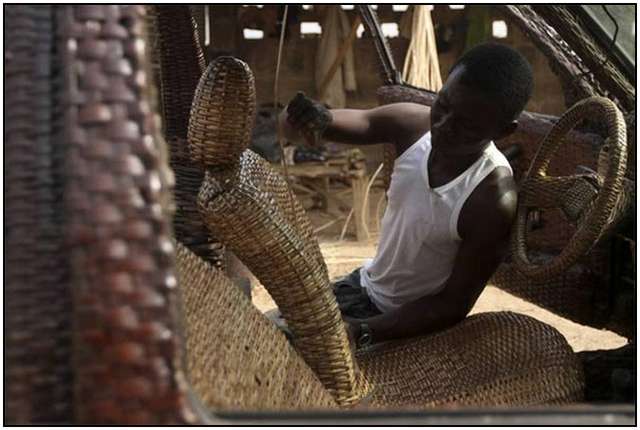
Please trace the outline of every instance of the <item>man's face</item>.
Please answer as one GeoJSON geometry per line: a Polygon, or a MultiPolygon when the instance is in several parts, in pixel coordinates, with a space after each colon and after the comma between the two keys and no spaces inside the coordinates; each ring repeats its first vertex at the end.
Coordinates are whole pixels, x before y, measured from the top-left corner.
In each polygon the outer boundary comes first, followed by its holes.
{"type": "Polygon", "coordinates": [[[482,150],[488,142],[501,136],[508,123],[505,120],[496,100],[492,100],[483,93],[460,82],[462,76],[465,71],[465,66],[461,65],[454,69],[439,92],[435,102],[431,109],[431,122],[432,144],[439,152],[451,155],[470,155],[482,150]]]}

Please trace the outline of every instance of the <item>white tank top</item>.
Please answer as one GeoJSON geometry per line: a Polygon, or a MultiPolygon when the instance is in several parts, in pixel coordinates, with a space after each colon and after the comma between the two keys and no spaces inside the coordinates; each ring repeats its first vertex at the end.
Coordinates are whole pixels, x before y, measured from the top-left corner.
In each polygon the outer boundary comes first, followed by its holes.
{"type": "Polygon", "coordinates": [[[497,167],[503,166],[512,171],[508,161],[493,143],[489,144],[481,157],[459,176],[448,183],[434,189],[429,185],[428,162],[431,146],[431,133],[428,132],[396,159],[387,196],[388,202],[382,221],[380,240],[375,258],[366,261],[360,273],[362,286],[366,289],[371,299],[382,312],[388,312],[423,296],[438,293],[451,274],[455,257],[461,240],[457,227],[461,208],[474,189],[497,167]]]}

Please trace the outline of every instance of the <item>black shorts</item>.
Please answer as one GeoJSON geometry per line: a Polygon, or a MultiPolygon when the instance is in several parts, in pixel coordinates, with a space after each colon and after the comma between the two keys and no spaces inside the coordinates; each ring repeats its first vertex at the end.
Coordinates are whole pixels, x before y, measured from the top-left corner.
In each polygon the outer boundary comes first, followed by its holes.
{"type": "Polygon", "coordinates": [[[352,318],[363,319],[379,315],[382,313],[371,300],[368,295],[365,288],[362,287],[360,280],[360,268],[357,268],[351,273],[333,284],[333,292],[336,297],[340,311],[343,315],[352,318]]]}

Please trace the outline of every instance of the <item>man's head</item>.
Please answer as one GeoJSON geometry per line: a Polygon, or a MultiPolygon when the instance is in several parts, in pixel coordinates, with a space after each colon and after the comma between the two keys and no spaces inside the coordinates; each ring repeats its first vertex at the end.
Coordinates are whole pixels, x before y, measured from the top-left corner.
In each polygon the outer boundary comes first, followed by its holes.
{"type": "Polygon", "coordinates": [[[451,154],[468,154],[476,152],[490,141],[499,139],[512,133],[517,127],[517,118],[530,98],[533,87],[532,69],[526,59],[516,51],[504,45],[493,43],[485,43],[477,46],[468,51],[452,66],[449,76],[440,91],[431,111],[431,125],[434,147],[451,154]]]}

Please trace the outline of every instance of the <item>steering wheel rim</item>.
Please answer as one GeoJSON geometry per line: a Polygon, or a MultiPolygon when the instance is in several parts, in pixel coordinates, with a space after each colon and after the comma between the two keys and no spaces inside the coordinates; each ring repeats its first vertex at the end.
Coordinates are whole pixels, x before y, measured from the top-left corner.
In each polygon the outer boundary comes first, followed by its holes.
{"type": "Polygon", "coordinates": [[[601,97],[590,97],[577,103],[566,112],[554,126],[543,140],[522,183],[520,193],[514,233],[511,239],[511,248],[515,266],[521,273],[533,280],[547,280],[559,274],[571,266],[594,245],[613,217],[619,197],[622,191],[627,159],[626,125],[622,113],[611,100],[601,97]],[[560,203],[581,193],[590,194],[588,183],[596,183],[592,193],[593,199],[588,202],[588,208],[577,218],[577,230],[558,256],[554,257],[550,262],[538,265],[528,259],[526,242],[528,213],[535,208],[560,207],[560,203]],[[591,175],[575,175],[559,177],[548,176],[547,172],[553,156],[564,141],[564,137],[585,118],[600,118],[607,127],[609,150],[608,157],[603,157],[598,161],[606,164],[598,167],[598,173],[591,175]]]}

